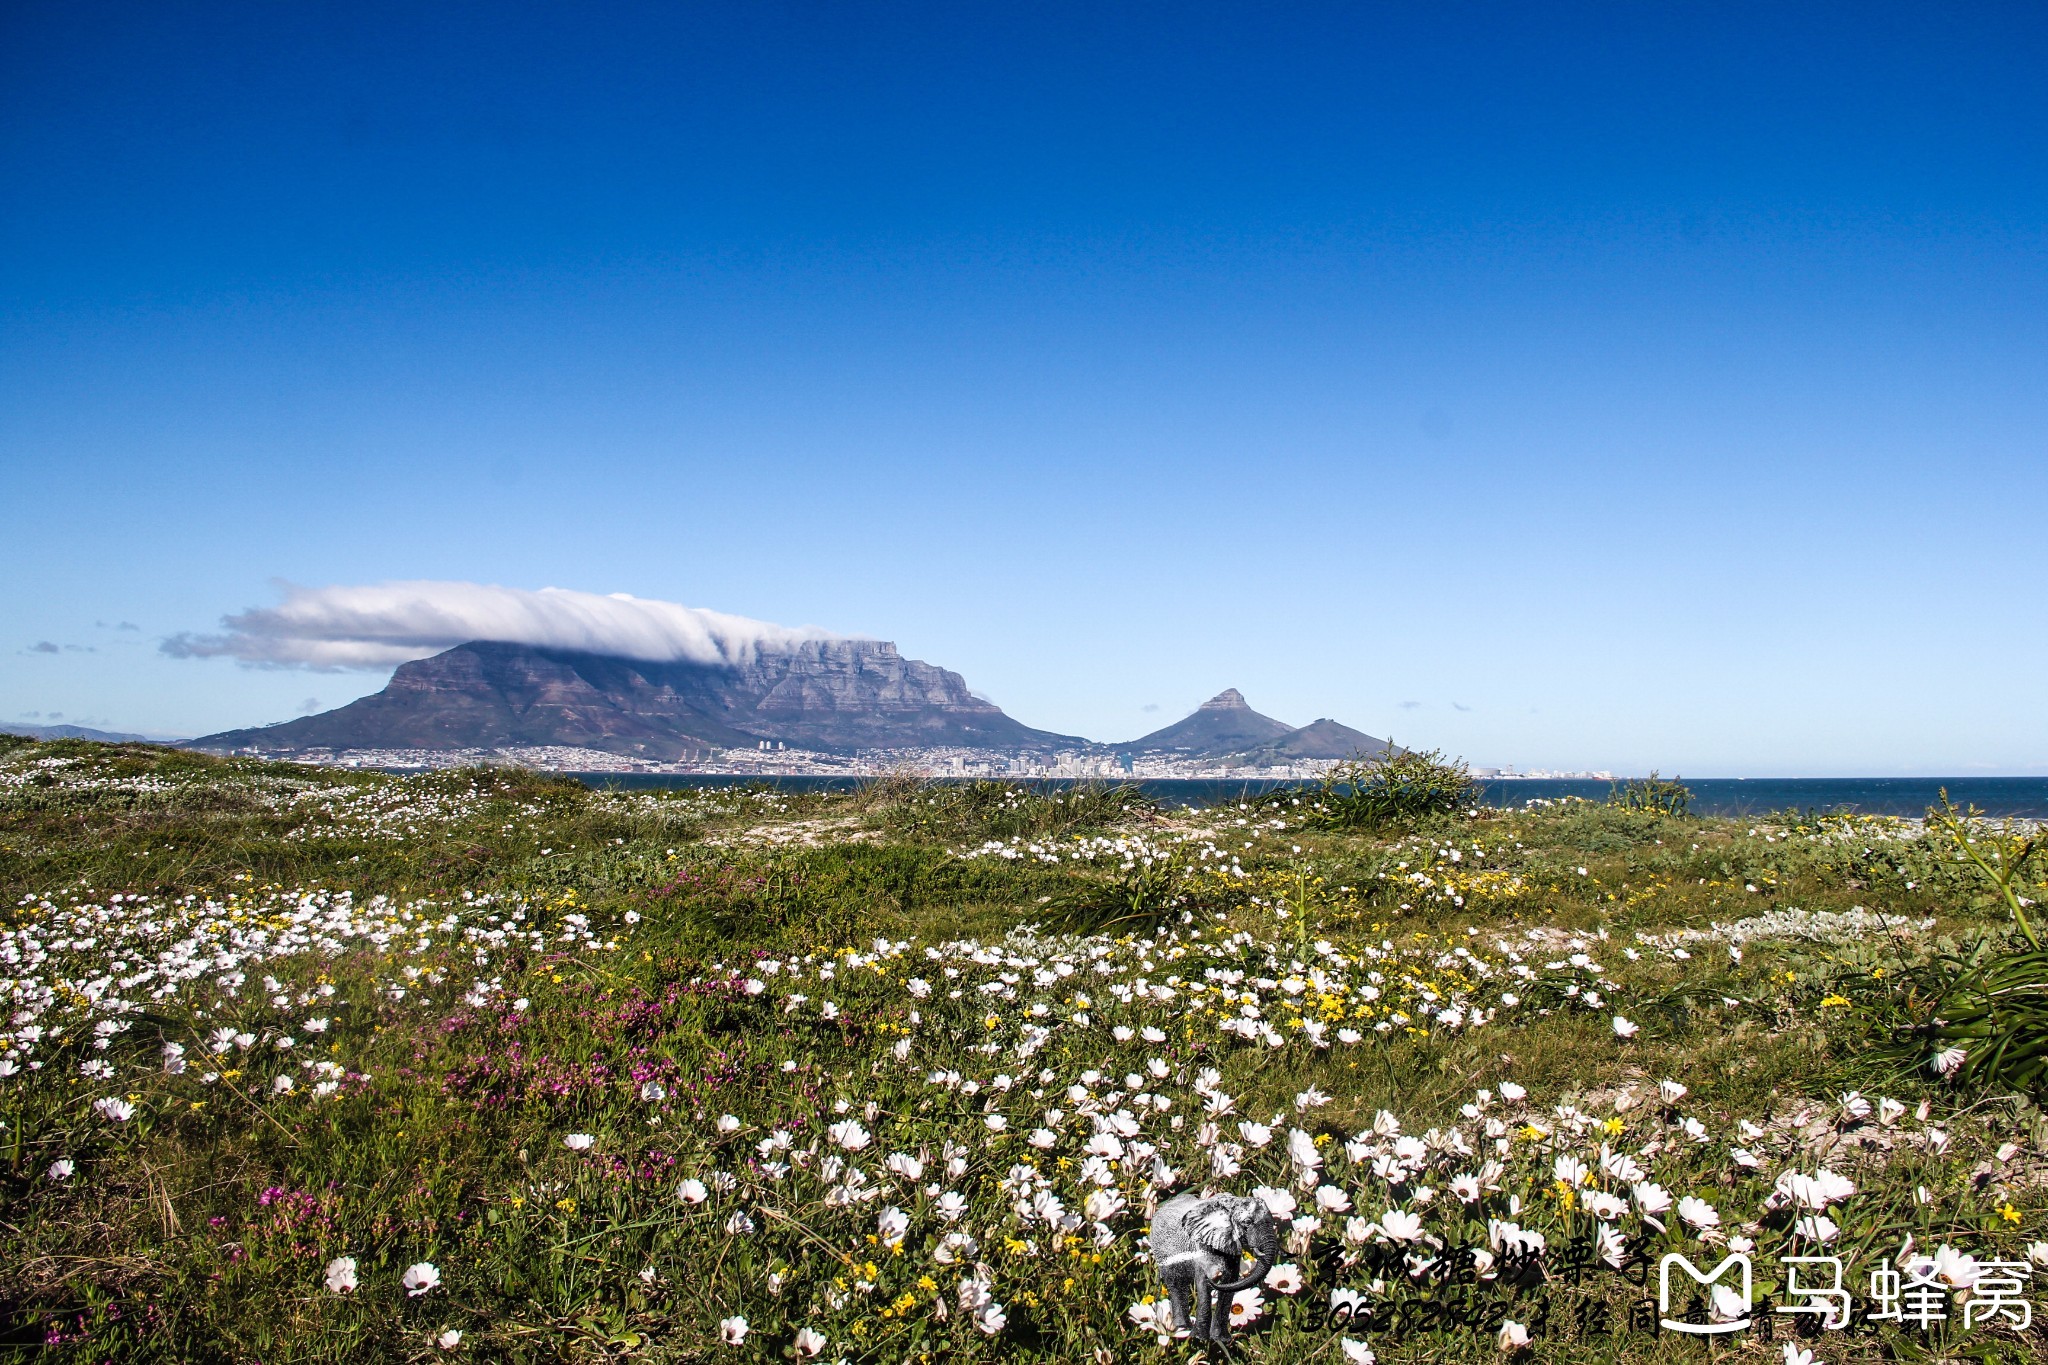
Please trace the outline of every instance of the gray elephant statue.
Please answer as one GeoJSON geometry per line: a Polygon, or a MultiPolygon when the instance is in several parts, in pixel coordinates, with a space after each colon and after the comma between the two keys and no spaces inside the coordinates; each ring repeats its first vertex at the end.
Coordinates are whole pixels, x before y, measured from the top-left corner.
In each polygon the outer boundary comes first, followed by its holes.
{"type": "Polygon", "coordinates": [[[1175,1330],[1190,1330],[1195,1339],[1226,1342],[1233,1294],[1261,1283],[1278,1254],[1279,1238],[1272,1213],[1263,1200],[1253,1196],[1183,1194],[1160,1206],[1151,1224],[1150,1248],[1171,1304],[1175,1330]],[[1240,1255],[1248,1251],[1254,1258],[1253,1267],[1240,1279],[1240,1255]]]}

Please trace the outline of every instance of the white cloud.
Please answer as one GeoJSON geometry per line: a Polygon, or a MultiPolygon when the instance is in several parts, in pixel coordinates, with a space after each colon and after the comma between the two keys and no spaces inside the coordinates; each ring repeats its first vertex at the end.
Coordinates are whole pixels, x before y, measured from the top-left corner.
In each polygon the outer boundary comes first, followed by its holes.
{"type": "Polygon", "coordinates": [[[179,634],[164,641],[163,651],[178,657],[229,657],[254,665],[309,667],[319,669],[382,669],[472,640],[521,643],[650,660],[721,664],[742,662],[758,651],[785,649],[804,641],[845,638],[813,627],[790,628],[700,608],[620,594],[604,595],[554,588],[535,591],[455,581],[402,581],[369,585],[311,588],[282,584],[286,600],[276,607],[251,609],[223,619],[224,635],[179,634]]]}

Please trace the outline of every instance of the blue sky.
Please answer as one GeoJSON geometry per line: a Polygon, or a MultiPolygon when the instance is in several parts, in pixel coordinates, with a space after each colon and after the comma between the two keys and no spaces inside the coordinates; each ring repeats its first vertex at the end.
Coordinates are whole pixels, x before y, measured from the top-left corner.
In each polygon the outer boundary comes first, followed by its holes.
{"type": "Polygon", "coordinates": [[[1734,775],[2047,772],[2048,571],[2048,11],[2037,5],[1143,6],[13,5],[0,9],[0,473],[12,512],[0,617],[0,715],[186,734],[278,719],[377,690],[385,677],[168,657],[160,642],[304,587],[427,578],[630,594],[884,638],[953,669],[1026,723],[1113,740],[1152,729],[1227,685],[1295,724],[1323,715],[1486,762],[1734,775]]]}

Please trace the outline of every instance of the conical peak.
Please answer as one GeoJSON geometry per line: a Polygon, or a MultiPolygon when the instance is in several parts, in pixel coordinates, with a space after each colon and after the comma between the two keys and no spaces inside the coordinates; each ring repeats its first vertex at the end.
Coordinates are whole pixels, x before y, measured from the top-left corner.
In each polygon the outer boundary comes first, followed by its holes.
{"type": "Polygon", "coordinates": [[[1201,705],[1200,710],[1214,710],[1249,709],[1248,703],[1237,689],[1231,688],[1225,690],[1201,705]]]}

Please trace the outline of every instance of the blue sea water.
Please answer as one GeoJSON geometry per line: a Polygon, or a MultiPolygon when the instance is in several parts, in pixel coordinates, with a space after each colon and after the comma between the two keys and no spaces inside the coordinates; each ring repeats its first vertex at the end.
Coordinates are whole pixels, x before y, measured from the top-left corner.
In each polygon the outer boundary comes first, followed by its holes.
{"type": "MultiPolygon", "coordinates": [[[[1825,778],[1689,779],[1684,782],[1693,794],[1692,809],[1699,814],[1739,816],[1778,812],[1845,812],[1919,817],[1937,803],[1943,788],[1958,807],[1975,806],[1992,817],[2048,818],[2048,777],[1952,777],[1944,778],[1825,778]]],[[[793,791],[844,790],[858,786],[863,779],[824,777],[753,778],[654,774],[581,774],[590,785],[634,789],[665,788],[692,789],[765,784],[793,791]]],[[[1147,780],[1136,783],[1147,795],[1169,806],[1211,806],[1297,784],[1275,781],[1147,780]]],[[[1520,806],[1529,800],[1571,796],[1605,801],[1612,787],[1606,780],[1519,779],[1484,783],[1481,800],[1495,806],[1520,806]]],[[[1042,779],[1027,784],[1052,789],[1078,785],[1072,780],[1042,779]]]]}

